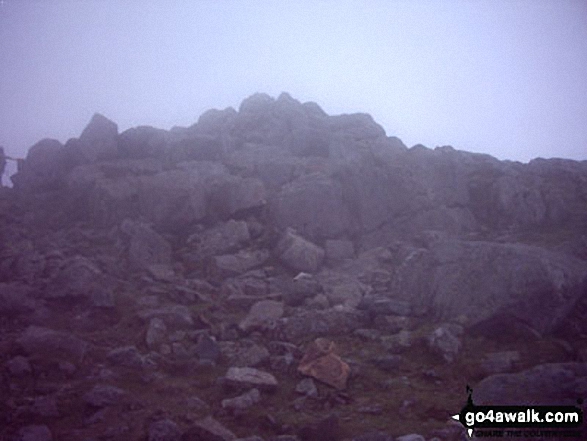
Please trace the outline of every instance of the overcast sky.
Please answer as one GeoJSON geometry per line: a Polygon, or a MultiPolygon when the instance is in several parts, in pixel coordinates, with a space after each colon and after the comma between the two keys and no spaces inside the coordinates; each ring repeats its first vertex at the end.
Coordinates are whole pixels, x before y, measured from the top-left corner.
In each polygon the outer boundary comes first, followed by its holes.
{"type": "Polygon", "coordinates": [[[46,136],[63,141],[78,136],[96,111],[117,122],[120,131],[143,124],[163,128],[192,125],[206,109],[235,106],[254,92],[265,92],[275,97],[284,90],[300,101],[315,101],[329,114],[367,112],[383,126],[389,136],[399,136],[408,147],[418,143],[431,147],[450,144],[458,149],[488,153],[500,159],[527,161],[535,157],[587,158],[587,0],[354,1],[147,0],[0,0],[0,142],[11,155],[24,156],[28,147],[46,136]]]}

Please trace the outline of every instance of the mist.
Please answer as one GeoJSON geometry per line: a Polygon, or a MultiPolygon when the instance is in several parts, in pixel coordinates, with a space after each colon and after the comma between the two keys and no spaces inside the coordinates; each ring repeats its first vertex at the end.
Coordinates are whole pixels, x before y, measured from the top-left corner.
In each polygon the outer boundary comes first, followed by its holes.
{"type": "Polygon", "coordinates": [[[244,98],[258,91],[276,96],[284,90],[301,101],[317,101],[328,114],[363,112],[371,114],[390,136],[398,136],[408,146],[420,143],[430,147],[449,144],[458,149],[491,154],[500,159],[527,161],[535,157],[585,159],[587,140],[587,5],[582,1],[405,1],[239,2],[225,1],[173,2],[135,1],[3,1],[0,7],[0,143],[11,156],[24,157],[29,147],[46,136],[63,142],[79,135],[94,113],[98,111],[117,123],[121,131],[143,124],[165,129],[193,124],[201,113],[211,108],[237,107],[244,98]]]}

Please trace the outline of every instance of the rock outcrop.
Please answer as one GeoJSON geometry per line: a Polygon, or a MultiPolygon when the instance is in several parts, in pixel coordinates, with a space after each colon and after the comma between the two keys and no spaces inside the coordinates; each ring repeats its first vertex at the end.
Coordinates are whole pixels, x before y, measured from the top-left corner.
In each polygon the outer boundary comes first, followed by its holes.
{"type": "Polygon", "coordinates": [[[14,187],[0,193],[0,438],[170,440],[295,439],[461,439],[464,428],[445,422],[465,404],[454,395],[466,382],[473,386],[476,404],[560,404],[584,394],[587,349],[587,161],[537,158],[525,165],[445,147],[407,146],[389,135],[367,114],[328,116],[316,103],[301,103],[285,93],[276,98],[257,93],[243,101],[239,109],[209,110],[190,127],[167,130],[139,126],[120,133],[115,123],[96,113],[79,137],[64,143],[46,139],[32,146],[13,179],[14,187]]]}

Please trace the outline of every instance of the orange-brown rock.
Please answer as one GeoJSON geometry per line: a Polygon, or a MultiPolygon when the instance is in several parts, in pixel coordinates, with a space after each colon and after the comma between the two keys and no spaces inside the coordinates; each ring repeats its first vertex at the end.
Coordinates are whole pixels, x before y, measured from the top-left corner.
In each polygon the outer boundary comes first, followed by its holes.
{"type": "Polygon", "coordinates": [[[310,376],[339,390],[345,389],[350,372],[350,367],[338,355],[334,353],[335,345],[332,341],[322,338],[318,338],[309,345],[298,367],[298,372],[304,375],[310,376]]]}

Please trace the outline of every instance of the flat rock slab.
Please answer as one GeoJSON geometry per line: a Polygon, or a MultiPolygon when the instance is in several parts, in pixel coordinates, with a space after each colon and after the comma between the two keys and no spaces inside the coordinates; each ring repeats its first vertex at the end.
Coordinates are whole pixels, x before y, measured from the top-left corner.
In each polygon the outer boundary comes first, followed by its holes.
{"type": "Polygon", "coordinates": [[[87,342],[71,334],[33,325],[28,327],[17,341],[17,342],[27,354],[44,356],[50,358],[58,358],[61,360],[65,359],[70,361],[81,362],[89,346],[87,342]]]}
{"type": "Polygon", "coordinates": [[[188,429],[182,436],[182,441],[232,441],[236,439],[236,435],[209,415],[208,417],[202,419],[195,422],[193,426],[188,429]]]}
{"type": "Polygon", "coordinates": [[[278,385],[276,378],[271,374],[261,370],[249,367],[230,367],[224,379],[226,385],[248,388],[255,388],[267,390],[274,390],[278,385]]]}
{"type": "Polygon", "coordinates": [[[251,308],[248,315],[242,320],[239,326],[244,332],[256,329],[262,329],[266,328],[283,316],[284,311],[284,307],[282,302],[270,300],[263,300],[254,304],[251,308]]]}
{"type": "Polygon", "coordinates": [[[304,375],[310,376],[337,389],[342,390],[346,388],[348,378],[350,374],[350,368],[335,352],[335,343],[323,338],[319,338],[310,344],[298,367],[298,372],[304,375]]]}

